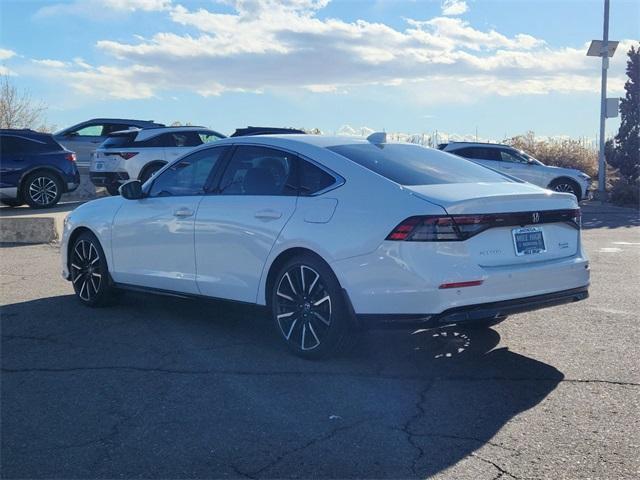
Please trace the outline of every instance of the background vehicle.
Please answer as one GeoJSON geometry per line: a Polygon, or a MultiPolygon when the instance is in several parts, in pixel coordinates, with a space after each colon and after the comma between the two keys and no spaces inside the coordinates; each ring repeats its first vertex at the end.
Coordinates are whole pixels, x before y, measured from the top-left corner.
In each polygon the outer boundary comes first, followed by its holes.
{"type": "Polygon", "coordinates": [[[139,179],[144,183],[157,171],[169,162],[186,153],[198,146],[225,138],[222,134],[203,127],[190,126],[188,127],[158,127],[130,130],[113,133],[96,151],[90,164],[90,177],[93,185],[106,187],[111,195],[117,194],[117,190],[121,183],[130,179],[139,179]]]}
{"type": "Polygon", "coordinates": [[[0,200],[4,205],[17,206],[25,203],[34,208],[45,208],[54,206],[59,200],[63,193],[73,191],[78,187],[80,180],[74,153],[64,148],[54,140],[51,135],[28,130],[2,129],[0,133],[0,200]]]}
{"type": "Polygon", "coordinates": [[[83,166],[88,166],[90,161],[91,155],[100,144],[105,141],[109,134],[116,131],[126,130],[134,127],[139,128],[151,127],[164,125],[150,121],[130,119],[106,118],[95,118],[69,127],[57,132],[53,135],[55,140],[65,147],[76,153],[78,165],[83,166]]]}
{"type": "Polygon", "coordinates": [[[588,175],[578,170],[545,165],[525,152],[506,145],[485,143],[454,142],[446,144],[442,144],[437,147],[444,151],[460,156],[478,161],[482,164],[501,172],[516,177],[533,184],[556,191],[572,193],[580,200],[587,198],[589,188],[591,180],[588,175]]]}
{"type": "Polygon", "coordinates": [[[78,298],[87,306],[106,303],[113,287],[141,289],[158,293],[212,297],[267,306],[280,337],[293,352],[304,357],[322,357],[342,346],[354,325],[372,325],[382,321],[401,326],[418,322],[425,327],[459,323],[491,325],[511,314],[587,298],[589,279],[588,262],[581,247],[578,205],[573,195],[550,191],[512,179],[462,158],[416,145],[382,143],[379,133],[368,140],[312,135],[274,135],[227,138],[199,148],[164,167],[144,185],[134,180],[121,187],[122,197],[100,199],[80,206],[67,217],[61,248],[63,275],[72,282],[78,298]]]}
{"type": "Polygon", "coordinates": [[[302,130],[290,128],[272,127],[261,127],[249,126],[245,128],[240,128],[236,129],[234,133],[229,136],[234,137],[254,135],[284,134],[306,134],[302,130]]]}

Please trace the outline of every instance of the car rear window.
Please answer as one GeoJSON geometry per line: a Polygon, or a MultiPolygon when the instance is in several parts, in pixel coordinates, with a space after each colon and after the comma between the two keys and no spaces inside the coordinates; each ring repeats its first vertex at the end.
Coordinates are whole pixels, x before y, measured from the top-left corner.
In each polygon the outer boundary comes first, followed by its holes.
{"type": "Polygon", "coordinates": [[[129,134],[123,134],[111,136],[104,141],[101,146],[103,148],[122,148],[131,147],[134,139],[137,133],[135,132],[129,134]]]}
{"type": "Polygon", "coordinates": [[[512,181],[501,174],[460,157],[437,150],[410,144],[350,144],[328,147],[332,151],[341,155],[352,161],[401,185],[421,185],[459,183],[494,182],[507,182],[512,181]]]}

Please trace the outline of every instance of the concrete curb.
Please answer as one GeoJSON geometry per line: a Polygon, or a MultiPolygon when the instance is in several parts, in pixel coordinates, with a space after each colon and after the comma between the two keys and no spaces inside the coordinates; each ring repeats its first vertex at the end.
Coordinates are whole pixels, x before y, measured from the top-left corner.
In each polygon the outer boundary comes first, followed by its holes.
{"type": "Polygon", "coordinates": [[[53,243],[59,239],[59,235],[55,217],[3,217],[0,222],[0,242],[5,243],[37,244],[46,243],[53,243]]]}

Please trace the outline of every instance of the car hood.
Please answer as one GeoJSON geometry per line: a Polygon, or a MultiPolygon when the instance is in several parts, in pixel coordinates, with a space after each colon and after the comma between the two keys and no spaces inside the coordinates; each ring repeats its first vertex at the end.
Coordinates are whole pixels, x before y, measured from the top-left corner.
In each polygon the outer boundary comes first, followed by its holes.
{"type": "Polygon", "coordinates": [[[579,170],[570,168],[554,166],[545,165],[544,168],[548,169],[556,175],[564,175],[579,179],[584,172],[579,170]]]}

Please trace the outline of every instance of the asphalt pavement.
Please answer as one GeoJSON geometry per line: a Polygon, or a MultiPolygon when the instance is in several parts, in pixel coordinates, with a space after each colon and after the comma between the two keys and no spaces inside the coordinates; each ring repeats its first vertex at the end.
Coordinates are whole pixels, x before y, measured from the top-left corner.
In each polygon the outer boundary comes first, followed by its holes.
{"type": "Polygon", "coordinates": [[[344,356],[321,362],[305,361],[287,354],[261,309],[219,303],[126,293],[114,307],[93,310],[79,305],[72,294],[71,284],[61,279],[57,246],[3,246],[0,250],[0,283],[2,350],[0,477],[5,478],[316,478],[581,479],[640,478],[640,220],[636,211],[585,207],[583,239],[591,259],[592,280],[591,297],[587,301],[514,316],[494,328],[477,331],[454,327],[413,332],[383,330],[366,333],[344,356]]]}

